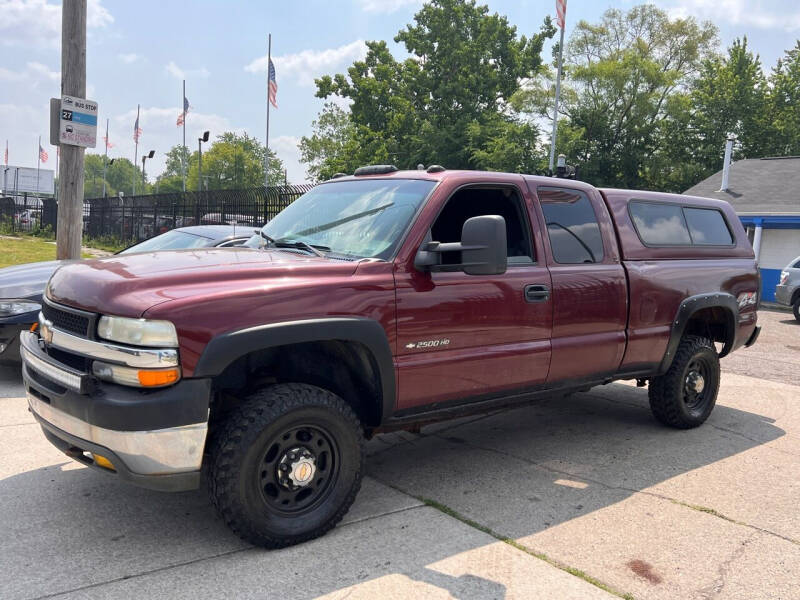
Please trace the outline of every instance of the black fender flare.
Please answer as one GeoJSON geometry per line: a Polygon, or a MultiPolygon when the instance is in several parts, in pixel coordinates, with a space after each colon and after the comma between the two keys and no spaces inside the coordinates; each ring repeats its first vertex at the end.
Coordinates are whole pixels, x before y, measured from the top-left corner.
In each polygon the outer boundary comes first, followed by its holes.
{"type": "Polygon", "coordinates": [[[207,345],[200,357],[193,373],[193,377],[214,377],[220,374],[237,359],[256,351],[285,345],[323,341],[357,342],[363,344],[371,354],[379,373],[381,394],[379,422],[383,422],[393,414],[395,407],[396,383],[392,351],[385,331],[379,322],[372,319],[357,317],[333,317],[274,323],[228,332],[214,337],[207,345]]]}
{"type": "Polygon", "coordinates": [[[734,346],[737,329],[738,303],[736,299],[732,294],[724,292],[707,293],[690,296],[683,300],[680,305],[672,324],[670,337],[665,354],[659,367],[659,374],[663,374],[669,369],[683,335],[688,322],[697,311],[708,308],[722,308],[727,317],[726,331],[727,335],[720,353],[720,358],[726,356],[734,346]]]}

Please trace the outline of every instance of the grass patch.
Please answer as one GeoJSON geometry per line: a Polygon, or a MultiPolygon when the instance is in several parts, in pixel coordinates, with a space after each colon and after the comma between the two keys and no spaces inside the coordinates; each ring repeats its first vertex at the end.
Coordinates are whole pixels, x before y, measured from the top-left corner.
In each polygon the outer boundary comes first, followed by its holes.
{"type": "Polygon", "coordinates": [[[92,238],[84,238],[83,244],[88,247],[115,253],[120,251],[128,247],[134,243],[134,241],[128,240],[121,240],[115,237],[107,236],[92,238]]]}
{"type": "Polygon", "coordinates": [[[633,595],[621,593],[581,570],[564,564],[542,553],[527,547],[513,539],[503,535],[461,514],[449,507],[436,501],[423,497],[414,496],[426,505],[436,509],[492,537],[534,557],[544,561],[553,566],[585,581],[611,594],[627,600],[633,600],[633,595]]]}
{"type": "MultiPolygon", "coordinates": [[[[19,237],[6,237],[0,238],[0,267],[4,267],[34,262],[56,260],[56,244],[33,236],[21,236],[19,237]]],[[[82,257],[89,257],[89,255],[84,253],[82,257]]]]}

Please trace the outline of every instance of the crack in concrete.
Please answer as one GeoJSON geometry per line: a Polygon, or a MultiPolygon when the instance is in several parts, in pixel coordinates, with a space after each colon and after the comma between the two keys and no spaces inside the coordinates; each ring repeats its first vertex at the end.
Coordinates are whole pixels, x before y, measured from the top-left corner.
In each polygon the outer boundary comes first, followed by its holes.
{"type": "Polygon", "coordinates": [[[623,486],[617,486],[580,474],[576,474],[566,470],[558,469],[518,455],[498,449],[477,445],[465,439],[464,443],[470,447],[521,461],[551,473],[590,482],[610,490],[616,490],[636,494],[642,494],[676,504],[695,511],[702,512],[740,526],[746,527],[765,534],[770,535],[800,546],[800,541],[767,529],[731,518],[711,508],[693,505],[667,495],[623,486]]]}
{"type": "Polygon", "coordinates": [[[418,500],[423,503],[425,507],[433,508],[461,522],[537,559],[541,560],[563,571],[611,594],[627,600],[633,600],[633,596],[629,593],[621,592],[602,581],[578,569],[551,557],[540,551],[525,545],[510,537],[495,531],[491,528],[461,514],[448,506],[436,501],[412,494],[396,485],[372,476],[377,481],[398,492],[418,500]]]}
{"type": "Polygon", "coordinates": [[[704,588],[697,589],[697,593],[705,600],[720,596],[726,584],[727,573],[732,563],[740,558],[745,552],[748,545],[754,541],[760,532],[754,531],[748,538],[744,540],[736,550],[723,562],[719,566],[717,570],[718,575],[716,580],[710,585],[704,588]]]}

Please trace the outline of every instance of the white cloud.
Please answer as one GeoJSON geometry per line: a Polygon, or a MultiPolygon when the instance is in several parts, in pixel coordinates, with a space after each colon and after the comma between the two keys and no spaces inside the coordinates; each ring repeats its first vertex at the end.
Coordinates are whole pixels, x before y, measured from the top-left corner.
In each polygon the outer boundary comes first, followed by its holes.
{"type": "Polygon", "coordinates": [[[204,66],[197,69],[181,69],[174,61],[170,61],[165,68],[167,72],[178,80],[181,80],[195,78],[209,78],[210,72],[204,66]]]}
{"type": "Polygon", "coordinates": [[[422,0],[358,0],[358,3],[364,12],[383,13],[393,13],[403,8],[411,6],[415,7],[423,4],[422,0]]]}
{"type": "Polygon", "coordinates": [[[44,64],[37,62],[27,62],[27,67],[34,75],[50,81],[60,82],[61,76],[60,71],[55,71],[51,70],[44,64]]]}
{"type": "Polygon", "coordinates": [[[105,7],[101,5],[102,0],[88,0],[87,9],[87,28],[98,28],[107,26],[114,22],[114,18],[105,7]]]}
{"type": "MultiPolygon", "coordinates": [[[[304,50],[298,53],[282,55],[272,57],[279,86],[282,79],[294,79],[301,85],[313,85],[314,79],[335,69],[365,57],[367,49],[363,40],[359,39],[339,47],[321,50],[304,50]]],[[[266,54],[252,61],[245,67],[246,71],[257,73],[266,73],[268,60],[266,54]]]]}
{"type": "Polygon", "coordinates": [[[42,136],[42,144],[51,157],[41,168],[54,168],[55,149],[49,146],[48,107],[43,104],[28,105],[16,103],[0,104],[0,128],[3,138],[0,143],[4,152],[6,138],[9,145],[9,164],[15,166],[36,167],[38,136],[42,136]]]}
{"type": "Polygon", "coordinates": [[[138,54],[134,53],[128,53],[126,54],[118,54],[118,58],[125,64],[131,64],[135,62],[141,58],[138,54]]]}
{"type": "MultiPolygon", "coordinates": [[[[45,0],[0,0],[0,44],[7,46],[20,45],[56,48],[60,46],[61,38],[61,4],[50,4],[45,0]]],[[[87,10],[87,28],[103,28],[113,23],[114,19],[108,10],[101,4],[101,0],[89,0],[87,10]]]]}
{"type": "MultiPolygon", "coordinates": [[[[0,66],[0,81],[4,81],[18,83],[24,83],[33,88],[41,87],[43,83],[45,86],[60,82],[60,71],[54,71],[42,63],[31,61],[26,64],[25,68],[19,71],[13,71],[0,66]]],[[[53,91],[53,95],[59,95],[57,86],[53,91]]]]}
{"type": "Polygon", "coordinates": [[[793,31],[800,30],[800,8],[779,7],[773,2],[767,2],[763,0],[671,0],[666,7],[672,17],[683,17],[692,16],[701,20],[709,20],[713,22],[723,22],[738,26],[749,26],[764,29],[779,29],[787,31],[793,31]]]}
{"type": "Polygon", "coordinates": [[[283,162],[286,169],[289,182],[293,184],[298,184],[306,182],[307,178],[304,165],[300,161],[300,152],[298,146],[300,142],[300,138],[295,136],[281,136],[270,140],[270,147],[283,162]]]}

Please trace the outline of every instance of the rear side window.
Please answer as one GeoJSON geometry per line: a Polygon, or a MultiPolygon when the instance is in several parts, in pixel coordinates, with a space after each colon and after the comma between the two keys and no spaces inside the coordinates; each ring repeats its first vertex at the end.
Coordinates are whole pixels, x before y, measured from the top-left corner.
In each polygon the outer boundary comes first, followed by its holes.
{"type": "Polygon", "coordinates": [[[554,260],[561,264],[601,263],[604,255],[602,237],[594,209],[586,194],[578,190],[561,188],[539,187],[537,190],[545,220],[554,260]]]}
{"type": "Polygon", "coordinates": [[[701,245],[728,246],[733,243],[732,235],[721,212],[715,209],[686,207],[677,204],[637,201],[630,201],[629,206],[630,214],[635,227],[643,243],[649,246],[701,245]]]}
{"type": "Polygon", "coordinates": [[[680,205],[636,202],[630,202],[630,211],[636,228],[642,240],[649,245],[691,245],[691,239],[680,205]]]}
{"type": "Polygon", "coordinates": [[[692,239],[695,245],[729,245],[733,242],[731,234],[726,224],[722,215],[718,210],[710,209],[690,208],[686,207],[683,209],[692,239]]]}

